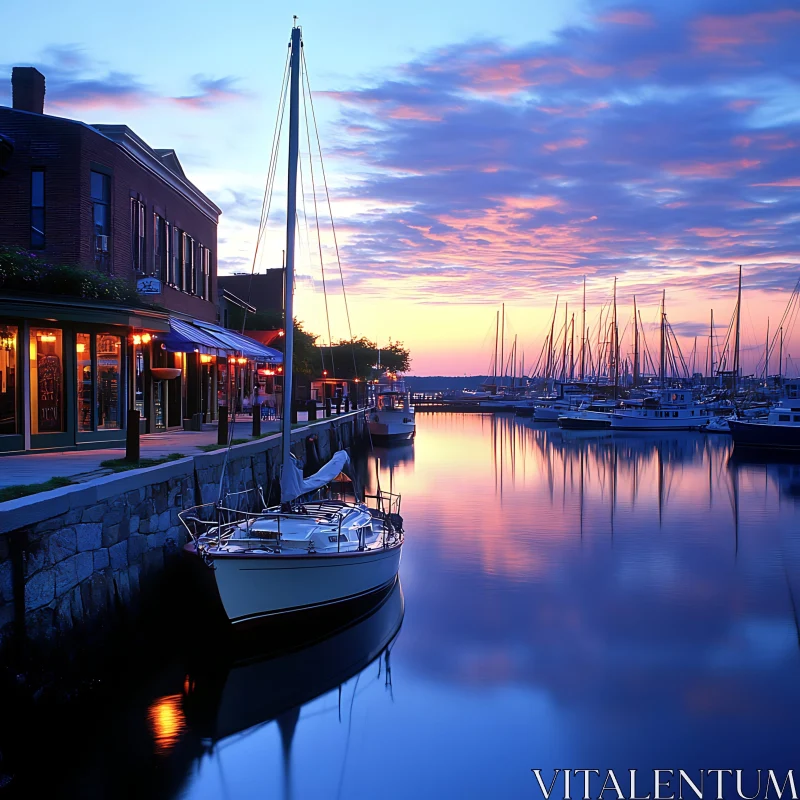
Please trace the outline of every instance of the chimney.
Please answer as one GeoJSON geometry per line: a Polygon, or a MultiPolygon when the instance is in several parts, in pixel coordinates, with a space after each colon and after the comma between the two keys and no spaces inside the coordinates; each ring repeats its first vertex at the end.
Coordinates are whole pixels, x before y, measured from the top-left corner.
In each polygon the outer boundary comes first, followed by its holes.
{"type": "Polygon", "coordinates": [[[45,78],[35,67],[12,67],[12,87],[13,109],[42,114],[44,109],[45,85],[45,78]]]}

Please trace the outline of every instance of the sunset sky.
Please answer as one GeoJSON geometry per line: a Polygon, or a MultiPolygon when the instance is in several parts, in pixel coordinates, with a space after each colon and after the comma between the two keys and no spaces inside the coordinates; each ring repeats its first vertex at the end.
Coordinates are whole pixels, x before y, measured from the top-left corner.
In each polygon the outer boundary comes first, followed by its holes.
{"type": "MultiPolygon", "coordinates": [[[[767,316],[774,330],[800,274],[800,6],[790,1],[694,0],[631,3],[567,0],[549,7],[523,0],[504,3],[407,1],[397,6],[353,0],[334,3],[299,1],[292,5],[234,1],[221,5],[145,0],[134,7],[46,1],[35,16],[19,3],[6,10],[2,75],[16,64],[35,64],[47,77],[46,112],[94,122],[127,124],[154,147],[176,148],[189,177],[223,209],[219,232],[219,272],[250,272],[292,14],[300,17],[355,335],[400,340],[412,348],[414,374],[474,374],[486,370],[493,350],[496,309],[505,301],[510,339],[516,333],[528,364],[536,360],[557,294],[579,313],[583,275],[587,276],[587,324],[593,326],[617,276],[621,331],[629,317],[634,293],[647,325],[656,323],[661,290],[667,289],[667,311],[687,356],[697,335],[697,368],[705,365],[709,311],[713,307],[721,343],[735,302],[737,264],[744,265],[743,352],[744,370],[762,369],[767,316]]],[[[308,328],[327,337],[316,243],[301,222],[297,312],[308,328]]],[[[329,225],[322,244],[330,298],[332,338],[348,335],[329,225]]],[[[279,173],[272,220],[256,269],[281,266],[284,178],[279,173]]],[[[783,348],[800,367],[800,324],[783,348]]],[[[305,207],[313,220],[313,203],[305,164],[305,207]]],[[[0,83],[0,103],[10,104],[10,81],[0,83]]],[[[321,215],[325,192],[316,195],[321,215]]]]}

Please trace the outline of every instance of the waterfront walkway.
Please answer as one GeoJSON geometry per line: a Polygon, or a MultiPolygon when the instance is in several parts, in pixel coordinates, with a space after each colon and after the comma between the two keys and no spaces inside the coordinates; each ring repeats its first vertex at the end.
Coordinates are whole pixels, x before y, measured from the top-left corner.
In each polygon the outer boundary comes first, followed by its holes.
{"type": "MultiPolygon", "coordinates": [[[[66,477],[79,482],[110,474],[112,470],[100,467],[102,461],[125,458],[125,450],[123,446],[88,450],[74,450],[58,452],[28,453],[0,457],[0,488],[14,485],[44,482],[53,477],[66,477]]],[[[193,455],[203,452],[210,446],[217,444],[217,429],[215,425],[205,425],[203,431],[171,431],[143,435],[140,440],[141,459],[162,458],[172,454],[193,455]]],[[[237,419],[232,433],[235,440],[251,440],[252,417],[241,415],[237,419]]],[[[262,421],[261,428],[262,435],[277,434],[280,429],[280,421],[262,421]]],[[[305,421],[307,414],[299,414],[300,420],[305,421]]]]}

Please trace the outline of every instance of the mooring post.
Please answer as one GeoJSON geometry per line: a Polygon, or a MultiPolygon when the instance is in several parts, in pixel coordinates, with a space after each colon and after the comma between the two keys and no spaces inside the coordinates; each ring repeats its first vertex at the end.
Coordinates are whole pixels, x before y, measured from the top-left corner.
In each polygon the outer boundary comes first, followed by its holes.
{"type": "Polygon", "coordinates": [[[313,421],[317,419],[317,407],[316,400],[310,399],[307,403],[306,409],[307,411],[309,421],[313,421]]]}
{"type": "Polygon", "coordinates": [[[125,460],[131,462],[138,463],[140,459],[140,412],[135,409],[129,409],[127,417],[126,446],[126,453],[125,460]]]}
{"type": "Polygon", "coordinates": [[[261,405],[257,403],[252,406],[252,437],[258,437],[261,435],[261,405]]]}
{"type": "Polygon", "coordinates": [[[219,404],[218,421],[218,445],[226,445],[228,442],[228,409],[226,404],[219,404]]]}
{"type": "Polygon", "coordinates": [[[325,417],[330,417],[332,414],[332,408],[331,399],[326,397],[325,402],[325,417]]]}

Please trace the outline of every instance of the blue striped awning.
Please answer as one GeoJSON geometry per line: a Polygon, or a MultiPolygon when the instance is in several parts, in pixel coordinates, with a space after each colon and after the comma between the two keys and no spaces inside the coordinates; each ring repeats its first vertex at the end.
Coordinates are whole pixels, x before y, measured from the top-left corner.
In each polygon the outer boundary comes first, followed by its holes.
{"type": "Polygon", "coordinates": [[[218,340],[190,322],[170,316],[169,321],[170,332],[166,334],[158,334],[157,339],[169,352],[190,352],[195,351],[210,355],[226,355],[233,351],[225,347],[218,340]]]}
{"type": "Polygon", "coordinates": [[[217,340],[221,348],[254,360],[277,364],[283,363],[283,355],[280,351],[262,344],[248,337],[231,330],[203,321],[195,321],[194,324],[217,340]]]}

